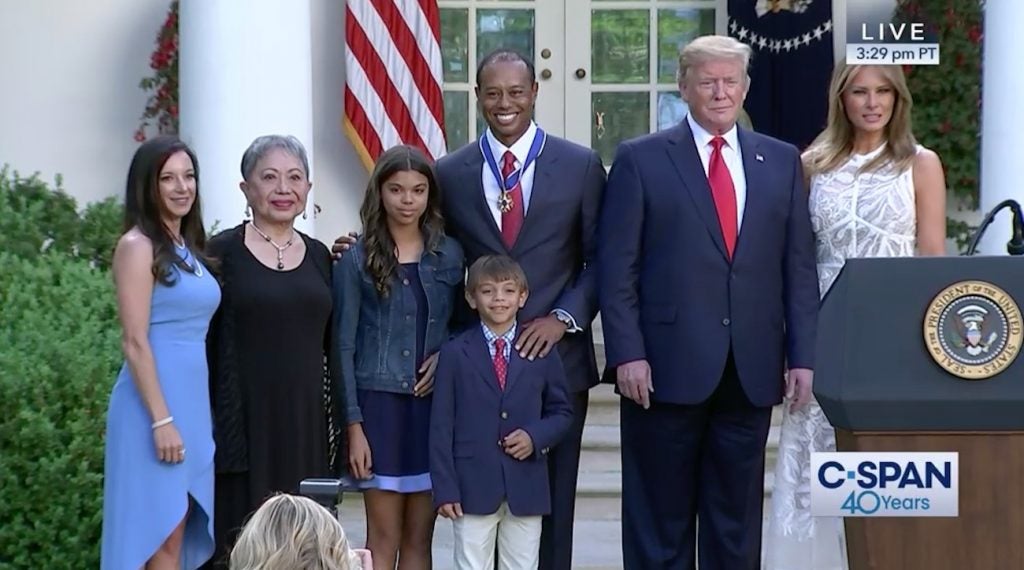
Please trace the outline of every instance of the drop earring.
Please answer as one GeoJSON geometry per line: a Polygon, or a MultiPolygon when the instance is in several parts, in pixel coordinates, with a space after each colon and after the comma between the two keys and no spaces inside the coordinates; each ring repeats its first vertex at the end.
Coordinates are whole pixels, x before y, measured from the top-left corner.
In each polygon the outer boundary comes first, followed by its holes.
{"type": "Polygon", "coordinates": [[[245,219],[248,220],[251,218],[251,207],[247,204],[244,211],[245,219]]]}

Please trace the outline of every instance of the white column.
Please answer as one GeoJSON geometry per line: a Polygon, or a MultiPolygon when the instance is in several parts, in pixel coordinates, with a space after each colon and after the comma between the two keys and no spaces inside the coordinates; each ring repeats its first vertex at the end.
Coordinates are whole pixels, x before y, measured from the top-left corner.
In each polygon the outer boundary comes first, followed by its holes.
{"type": "MultiPolygon", "coordinates": [[[[272,134],[294,135],[304,144],[313,165],[313,134],[310,0],[182,0],[180,4],[180,129],[182,138],[196,151],[201,170],[200,181],[204,220],[208,229],[216,225],[221,230],[236,226],[244,218],[245,200],[238,186],[241,180],[240,163],[243,152],[257,136],[272,134]]],[[[307,204],[308,220],[297,219],[296,227],[310,235],[314,234],[314,200],[311,192],[307,204]]]]}
{"type": "MultiPolygon", "coordinates": [[[[981,215],[985,215],[1001,201],[1011,198],[1024,202],[1024,187],[1020,182],[1019,140],[1024,128],[1024,115],[1020,107],[1020,94],[1024,92],[1024,78],[1019,57],[1019,24],[1024,21],[1024,1],[1015,0],[986,2],[984,7],[983,72],[982,84],[981,175],[980,201],[981,215]]],[[[979,253],[990,255],[1007,255],[1006,244],[1011,236],[1010,211],[1000,213],[986,232],[979,246],[979,253]]]]}
{"type": "Polygon", "coordinates": [[[845,61],[846,55],[847,33],[846,35],[847,18],[846,16],[848,0],[832,0],[832,26],[834,58],[835,62],[845,61]]]}

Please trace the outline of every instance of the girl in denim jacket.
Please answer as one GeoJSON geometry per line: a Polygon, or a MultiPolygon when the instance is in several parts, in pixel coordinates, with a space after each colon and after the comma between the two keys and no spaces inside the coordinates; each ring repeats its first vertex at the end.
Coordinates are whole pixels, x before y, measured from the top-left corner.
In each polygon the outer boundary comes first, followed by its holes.
{"type": "Polygon", "coordinates": [[[435,518],[430,490],[428,438],[433,380],[439,347],[448,337],[448,326],[455,302],[460,302],[464,270],[462,249],[456,241],[444,235],[439,190],[430,161],[418,150],[409,146],[396,146],[382,154],[375,165],[361,209],[362,236],[334,267],[334,288],[341,373],[348,427],[349,467],[355,478],[372,480],[372,488],[365,493],[368,544],[378,567],[393,568],[399,556],[405,568],[430,568],[432,536],[435,518]]]}

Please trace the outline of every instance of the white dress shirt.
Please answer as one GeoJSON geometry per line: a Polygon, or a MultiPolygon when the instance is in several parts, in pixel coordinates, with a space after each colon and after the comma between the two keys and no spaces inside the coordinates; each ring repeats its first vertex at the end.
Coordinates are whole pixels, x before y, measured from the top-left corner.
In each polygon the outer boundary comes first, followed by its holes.
{"type": "MultiPolygon", "coordinates": [[[[489,145],[500,173],[505,152],[510,150],[516,158],[515,165],[518,169],[525,161],[533,142],[537,129],[536,123],[532,122],[527,130],[511,147],[507,147],[496,139],[489,129],[485,134],[485,144],[489,145]]],[[[482,177],[485,200],[499,230],[502,226],[502,214],[498,204],[501,188],[485,159],[482,169],[482,177]]],[[[524,219],[528,212],[533,186],[536,160],[520,175],[520,181],[523,198],[523,209],[524,219]]]]}
{"type": "MultiPolygon", "coordinates": [[[[740,147],[738,143],[737,127],[734,125],[731,129],[722,135],[726,142],[722,147],[722,156],[732,179],[736,196],[737,216],[737,235],[739,234],[744,212],[747,188],[740,147]]],[[[706,176],[708,172],[710,159],[713,148],[711,142],[714,136],[703,128],[688,114],[686,118],[689,124],[706,176]]]]}
{"type": "MultiPolygon", "coordinates": [[[[538,130],[536,123],[531,121],[530,125],[527,130],[511,147],[507,147],[496,139],[489,129],[484,133],[485,143],[489,145],[500,172],[505,152],[510,150],[515,157],[515,167],[520,168],[525,161],[538,130]]],[[[482,168],[482,179],[485,201],[499,231],[502,226],[502,214],[498,204],[501,188],[485,159],[482,168]]],[[[536,163],[536,159],[519,177],[523,199],[523,208],[524,220],[527,215],[532,194],[536,163]]],[[[570,333],[582,331],[574,316],[559,307],[550,311],[568,321],[566,331],[570,333]]]]}

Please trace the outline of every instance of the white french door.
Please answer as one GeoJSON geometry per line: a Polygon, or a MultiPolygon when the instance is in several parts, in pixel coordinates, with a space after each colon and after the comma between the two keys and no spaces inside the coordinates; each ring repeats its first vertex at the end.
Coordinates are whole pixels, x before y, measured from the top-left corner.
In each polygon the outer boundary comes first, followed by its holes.
{"type": "Polygon", "coordinates": [[[617,144],[623,140],[662,129],[677,124],[685,114],[686,106],[679,96],[676,77],[679,50],[696,36],[726,31],[726,2],[722,0],[675,1],[670,0],[565,0],[567,13],[576,14],[571,32],[566,35],[567,71],[565,90],[565,121],[567,138],[599,151],[606,166],[611,164],[617,144]]]}
{"type": "Polygon", "coordinates": [[[486,127],[478,115],[474,93],[476,68],[480,59],[492,50],[501,47],[513,48],[532,58],[535,64],[540,90],[535,119],[548,131],[559,136],[565,136],[564,94],[565,78],[565,4],[560,0],[439,0],[444,74],[445,121],[449,151],[478,137],[486,127]]]}
{"type": "Polygon", "coordinates": [[[446,125],[450,150],[478,137],[484,126],[477,113],[474,93],[476,64],[483,55],[498,47],[512,47],[534,58],[540,90],[536,113],[537,120],[546,130],[597,150],[609,166],[619,141],[676,124],[685,113],[685,105],[680,99],[675,79],[679,49],[696,36],[712,33],[724,33],[727,27],[726,0],[438,0],[441,13],[446,125]]]}

